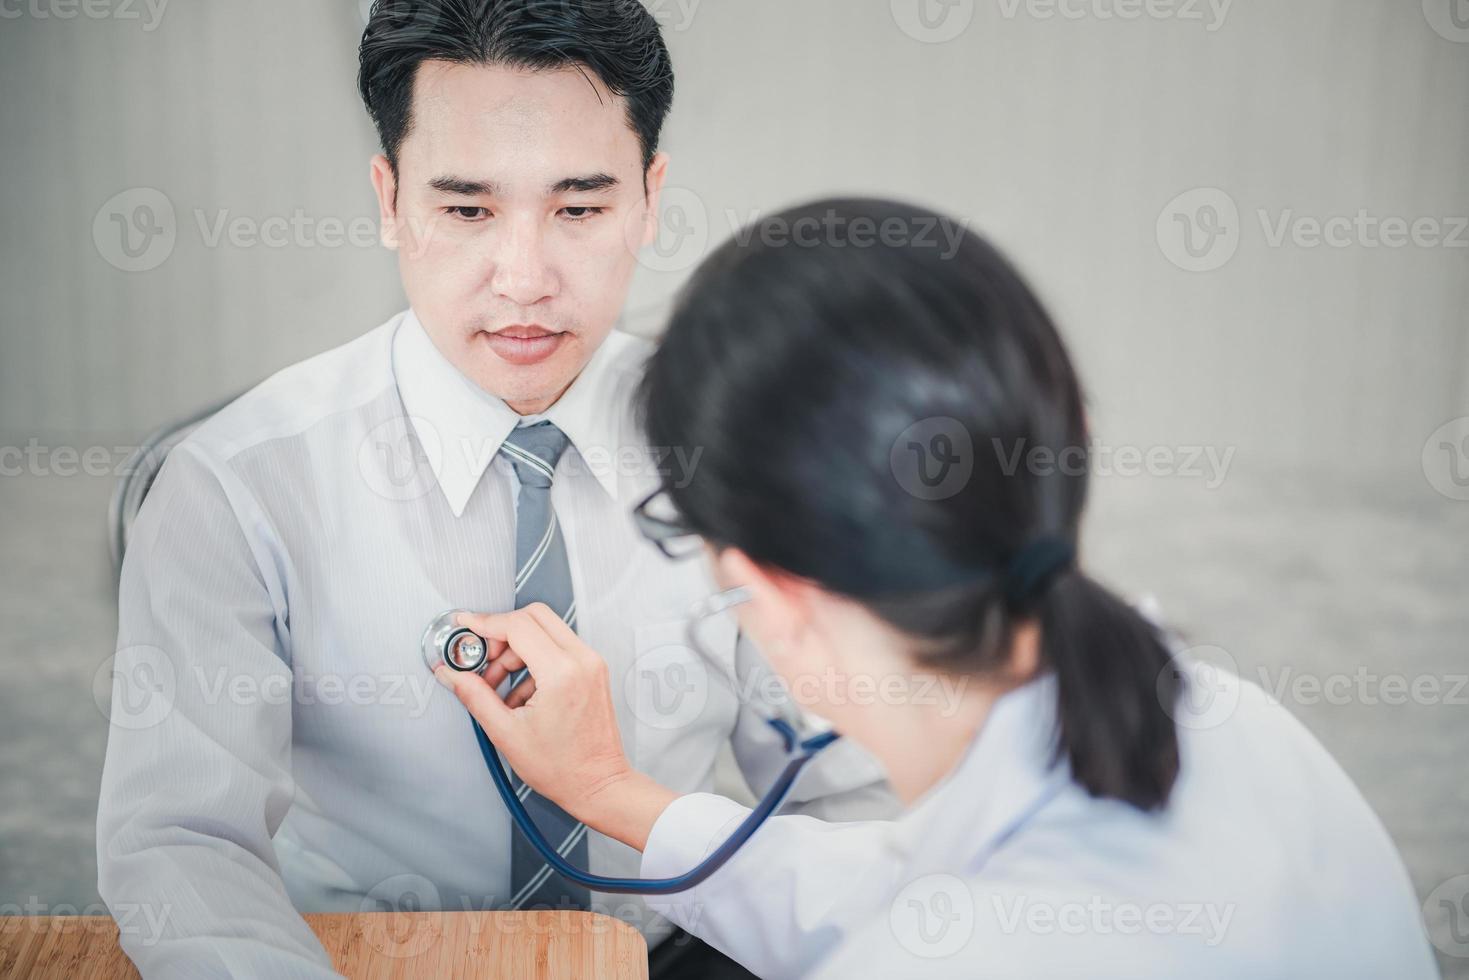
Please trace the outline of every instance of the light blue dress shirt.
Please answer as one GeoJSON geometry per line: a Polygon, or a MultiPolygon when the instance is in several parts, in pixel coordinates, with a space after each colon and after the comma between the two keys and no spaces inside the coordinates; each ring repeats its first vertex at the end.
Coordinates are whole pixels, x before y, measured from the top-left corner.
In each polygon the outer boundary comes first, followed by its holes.
{"type": "MultiPolygon", "coordinates": [[[[146,908],[165,924],[160,935],[124,931],[121,944],[146,976],[329,976],[329,961],[299,911],[496,909],[509,893],[511,824],[485,771],[465,711],[432,677],[421,659],[419,637],[431,618],[450,608],[505,611],[514,608],[515,479],[497,449],[520,417],[457,373],[410,311],[340,348],[284,370],[222,411],[171,453],[137,520],[123,570],[110,732],[98,816],[99,889],[112,910],[146,908]]],[[[764,666],[729,624],[712,639],[722,669],[709,671],[684,642],[685,613],[714,588],[700,562],[670,563],[636,534],[629,511],[667,468],[697,464],[649,450],[633,420],[631,398],[650,345],[614,332],[565,395],[546,414],[573,442],[558,467],[552,498],[564,529],[584,640],[608,660],[625,748],[633,765],[679,791],[711,790],[716,757],[728,745],[751,787],[761,792],[783,764],[778,742],[750,704],[772,690],[764,666]]],[[[797,808],[829,817],[884,816],[894,807],[872,759],[847,746],[823,759],[798,788],[797,808]]],[[[603,910],[632,922],[655,943],[673,928],[634,897],[596,895],[603,910]]],[[[589,863],[600,874],[635,876],[640,856],[620,843],[591,833],[589,863]]]]}

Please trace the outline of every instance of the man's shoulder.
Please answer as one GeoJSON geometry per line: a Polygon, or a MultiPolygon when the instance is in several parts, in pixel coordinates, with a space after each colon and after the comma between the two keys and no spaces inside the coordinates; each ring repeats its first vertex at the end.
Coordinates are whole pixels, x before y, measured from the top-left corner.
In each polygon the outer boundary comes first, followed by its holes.
{"type": "Polygon", "coordinates": [[[373,329],[345,343],[281,369],[219,410],[187,437],[192,447],[221,463],[264,442],[294,436],[341,412],[354,410],[379,397],[394,385],[391,361],[391,341],[404,315],[400,313],[373,329]]]}

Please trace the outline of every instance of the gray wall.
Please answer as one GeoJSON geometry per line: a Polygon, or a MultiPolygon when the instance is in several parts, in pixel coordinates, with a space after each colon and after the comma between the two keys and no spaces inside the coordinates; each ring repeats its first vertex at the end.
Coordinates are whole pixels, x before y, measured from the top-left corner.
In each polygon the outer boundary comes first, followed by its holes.
{"type": "MultiPolygon", "coordinates": [[[[1112,443],[1236,446],[1238,466],[1293,465],[1414,473],[1425,438],[1443,421],[1469,412],[1469,231],[1458,232],[1459,247],[1273,246],[1257,213],[1406,219],[1469,217],[1469,45],[1408,0],[1239,0],[1226,9],[1179,0],[1175,17],[1104,18],[1116,0],[957,0],[939,44],[917,40],[912,0],[653,0],[680,68],[678,103],[667,134],[682,209],[716,243],[740,217],[832,191],[899,194],[937,205],[995,236],[1030,271],[1067,326],[1094,392],[1098,430],[1112,443]],[[1160,248],[1157,219],[1175,195],[1200,187],[1221,189],[1240,211],[1238,254],[1215,272],[1184,272],[1160,248]]],[[[9,433],[137,432],[364,331],[400,304],[393,261],[365,226],[376,216],[365,170],[374,139],[354,93],[355,41],[362,23],[358,1],[169,2],[157,19],[141,1],[104,19],[25,16],[0,20],[0,72],[4,72],[4,176],[0,189],[0,428],[9,433]],[[120,271],[118,219],[134,218],[142,187],[162,192],[175,210],[173,251],[158,237],[146,271],[120,271]],[[220,218],[259,223],[301,214],[307,245],[210,244],[220,218]],[[357,222],[360,244],[334,244],[329,222],[357,222]]],[[[656,332],[668,296],[701,252],[688,243],[668,261],[654,257],[636,284],[628,328],[656,332]]]]}
{"type": "MultiPolygon", "coordinates": [[[[1095,426],[1106,447],[1233,450],[1227,484],[1177,471],[1099,480],[1086,549],[1088,566],[1132,596],[1150,594],[1191,642],[1258,683],[1370,672],[1453,686],[1469,666],[1466,572],[1469,504],[1431,433],[1458,418],[1452,438],[1469,437],[1469,247],[1469,53],[1466,0],[1235,0],[1220,24],[1206,2],[1176,0],[1204,17],[1102,18],[1135,0],[1059,0],[1082,18],[1044,17],[1048,0],[950,0],[941,43],[916,20],[917,0],[646,0],[665,21],[680,80],[666,145],[675,158],[665,236],[638,274],[626,327],[655,334],[674,288],[739,218],[829,192],[899,194],[941,207],[993,236],[1022,262],[1061,317],[1092,390],[1095,426]],[[1273,244],[1280,219],[1356,215],[1457,235],[1461,247],[1273,244]]],[[[0,549],[0,915],[32,900],[54,913],[96,902],[93,830],[115,623],[102,520],[114,474],[60,455],[102,446],[107,459],[144,431],[369,329],[402,304],[393,257],[376,246],[367,162],[375,141],[355,94],[355,44],[363,23],[360,0],[170,0],[156,22],[144,0],[86,0],[94,18],[68,0],[0,0],[0,549]],[[269,231],[272,218],[305,244],[210,243],[219,221],[269,231]],[[165,232],[123,248],[118,219],[165,232]],[[48,447],[15,475],[12,449],[48,447]]],[[[1445,910],[1469,888],[1468,702],[1385,703],[1370,690],[1332,704],[1286,692],[1282,697],[1355,778],[1404,853],[1447,976],[1469,978],[1469,955],[1445,910]]]]}

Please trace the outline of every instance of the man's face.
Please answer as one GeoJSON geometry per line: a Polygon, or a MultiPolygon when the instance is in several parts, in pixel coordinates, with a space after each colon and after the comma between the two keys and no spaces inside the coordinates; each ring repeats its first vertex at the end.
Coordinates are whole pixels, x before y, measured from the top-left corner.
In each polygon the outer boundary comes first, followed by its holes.
{"type": "Polygon", "coordinates": [[[387,243],[396,248],[407,297],[435,345],[462,374],[524,415],[546,410],[570,386],[614,326],[626,299],[638,249],[656,234],[657,202],[667,163],[661,154],[644,177],[641,145],[627,118],[624,99],[611,94],[588,70],[529,71],[428,61],[420,66],[414,83],[411,128],[400,149],[396,175],[382,155],[372,161],[387,243]]]}

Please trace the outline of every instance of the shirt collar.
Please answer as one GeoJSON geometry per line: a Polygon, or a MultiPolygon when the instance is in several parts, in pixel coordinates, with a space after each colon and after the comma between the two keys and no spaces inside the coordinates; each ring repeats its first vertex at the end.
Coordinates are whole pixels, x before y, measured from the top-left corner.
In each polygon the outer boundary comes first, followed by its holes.
{"type": "MultiPolygon", "coordinates": [[[[502,400],[484,391],[458,371],[434,345],[414,312],[409,309],[395,333],[391,353],[393,373],[405,411],[453,513],[460,517],[484,472],[495,459],[504,440],[523,419],[502,400]]],[[[625,339],[614,330],[563,396],[536,420],[548,419],[565,433],[585,465],[614,501],[618,498],[617,461],[623,427],[617,372],[610,370],[625,339]]]]}
{"type": "Polygon", "coordinates": [[[890,842],[899,860],[919,874],[928,869],[978,871],[992,853],[1021,828],[1070,783],[1070,772],[1064,761],[1053,763],[1056,680],[1049,674],[1005,694],[994,703],[987,720],[952,772],[915,803],[898,823],[890,842]]]}

